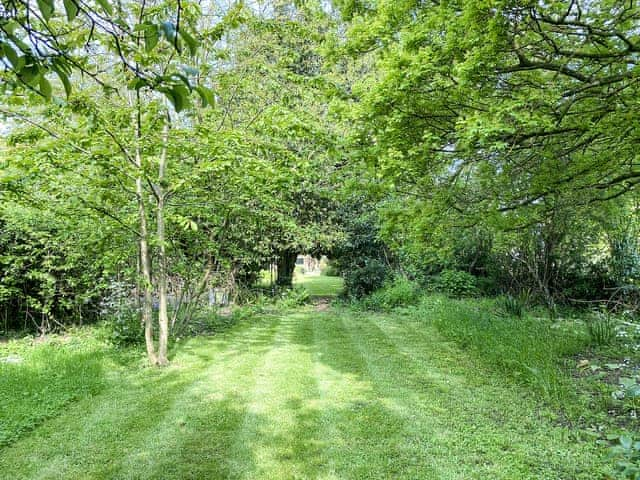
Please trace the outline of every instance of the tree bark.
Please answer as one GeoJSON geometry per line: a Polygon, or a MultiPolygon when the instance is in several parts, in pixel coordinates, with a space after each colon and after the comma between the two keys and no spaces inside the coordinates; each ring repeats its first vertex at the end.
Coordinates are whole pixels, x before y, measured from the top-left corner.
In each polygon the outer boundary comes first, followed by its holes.
{"type": "Polygon", "coordinates": [[[163,127],[162,140],[163,144],[159,159],[158,172],[158,183],[155,189],[157,204],[156,216],[157,224],[158,256],[158,261],[159,265],[158,274],[159,312],[159,343],[157,364],[163,366],[168,364],[167,352],[168,348],[169,325],[167,299],[168,297],[168,290],[166,245],[165,222],[164,214],[165,206],[165,190],[164,185],[167,160],[167,147],[169,132],[169,120],[168,113],[163,127]]]}
{"type": "Polygon", "coordinates": [[[142,320],[144,327],[146,349],[149,363],[153,364],[157,364],[157,359],[153,337],[153,289],[151,269],[151,254],[149,246],[149,238],[143,182],[142,159],[140,147],[141,128],[140,115],[140,100],[138,95],[136,98],[136,108],[134,116],[135,134],[135,165],[137,169],[136,188],[136,196],[138,208],[140,269],[143,283],[142,320]]]}
{"type": "Polygon", "coordinates": [[[288,249],[280,253],[277,262],[277,276],[276,285],[283,287],[291,287],[298,253],[298,251],[288,249]]]}

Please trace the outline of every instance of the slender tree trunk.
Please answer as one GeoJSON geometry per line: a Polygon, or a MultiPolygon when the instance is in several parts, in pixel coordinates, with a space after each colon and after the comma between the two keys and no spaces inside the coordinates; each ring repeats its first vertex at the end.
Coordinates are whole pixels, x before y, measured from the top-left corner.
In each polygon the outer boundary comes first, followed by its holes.
{"type": "Polygon", "coordinates": [[[159,160],[158,179],[158,183],[156,187],[157,205],[156,217],[157,221],[158,255],[159,264],[158,279],[159,303],[159,344],[157,361],[158,365],[168,365],[167,353],[168,347],[169,325],[167,300],[168,294],[167,290],[168,284],[167,273],[166,241],[164,212],[165,208],[165,193],[164,184],[167,159],[167,147],[169,132],[169,118],[166,118],[163,128],[162,141],[163,142],[161,154],[159,160]]]}
{"type": "Polygon", "coordinates": [[[148,239],[148,229],[146,215],[146,210],[143,197],[144,191],[142,184],[142,178],[136,179],[136,192],[138,199],[139,226],[140,234],[139,242],[141,271],[143,284],[142,319],[144,326],[146,348],[149,362],[152,364],[157,364],[157,359],[153,337],[153,298],[151,268],[151,256],[148,239]]]}
{"type": "Polygon", "coordinates": [[[139,243],[140,265],[143,283],[142,288],[143,292],[142,311],[142,321],[144,325],[145,341],[148,359],[150,364],[157,364],[157,359],[153,337],[153,289],[151,267],[151,254],[149,246],[149,234],[147,221],[146,206],[144,200],[144,193],[142,163],[142,158],[140,148],[141,127],[140,114],[140,101],[139,96],[136,99],[136,108],[134,121],[135,129],[135,164],[138,170],[136,181],[136,195],[138,207],[139,225],[139,243]]]}

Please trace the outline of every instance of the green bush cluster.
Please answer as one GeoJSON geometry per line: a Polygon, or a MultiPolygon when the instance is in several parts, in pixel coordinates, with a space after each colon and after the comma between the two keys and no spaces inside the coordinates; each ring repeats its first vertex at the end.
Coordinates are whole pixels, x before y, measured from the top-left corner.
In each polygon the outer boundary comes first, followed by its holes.
{"type": "Polygon", "coordinates": [[[496,305],[499,313],[509,316],[519,318],[523,318],[525,313],[526,305],[526,301],[522,295],[515,296],[513,295],[505,295],[497,298],[496,301],[496,305]]]}
{"type": "Polygon", "coordinates": [[[636,480],[640,479],[640,441],[627,435],[623,435],[613,439],[616,443],[611,448],[611,455],[616,461],[616,470],[620,479],[631,480],[636,480]]]}
{"type": "Polygon", "coordinates": [[[616,336],[616,323],[609,311],[602,311],[601,312],[597,312],[586,320],[587,329],[592,345],[597,346],[602,346],[611,344],[614,340],[616,336]]]}
{"type": "Polygon", "coordinates": [[[421,289],[419,284],[404,277],[398,276],[391,280],[386,282],[383,287],[377,290],[363,300],[362,304],[365,308],[375,310],[388,310],[399,307],[415,305],[419,302],[421,295],[421,289]]]}
{"type": "Polygon", "coordinates": [[[326,266],[322,271],[322,275],[332,277],[336,277],[340,276],[340,273],[338,269],[333,263],[329,262],[326,266]]]}
{"type": "Polygon", "coordinates": [[[456,297],[472,296],[478,294],[478,286],[476,277],[468,272],[457,270],[444,270],[438,275],[432,278],[430,285],[435,291],[456,297]]]}
{"type": "Polygon", "coordinates": [[[310,295],[308,291],[304,288],[299,286],[294,287],[281,290],[277,298],[278,305],[284,308],[292,308],[298,306],[302,306],[308,303],[310,299],[310,295]]]}
{"type": "Polygon", "coordinates": [[[114,345],[124,347],[132,345],[141,344],[144,340],[144,330],[139,313],[135,309],[131,309],[124,312],[120,312],[117,316],[108,317],[105,324],[107,333],[108,340],[114,345]]]}
{"type": "Polygon", "coordinates": [[[390,274],[388,266],[381,261],[374,259],[367,259],[362,266],[350,268],[344,272],[345,288],[347,295],[357,298],[361,298],[370,294],[384,285],[390,274]]]}

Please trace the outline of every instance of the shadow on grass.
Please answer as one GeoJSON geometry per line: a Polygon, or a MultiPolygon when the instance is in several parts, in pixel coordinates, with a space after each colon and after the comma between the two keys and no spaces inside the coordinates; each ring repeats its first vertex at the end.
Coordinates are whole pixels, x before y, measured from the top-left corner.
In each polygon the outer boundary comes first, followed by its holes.
{"type": "Polygon", "coordinates": [[[103,353],[99,351],[75,352],[53,345],[45,345],[32,352],[18,363],[0,363],[0,448],[12,443],[47,420],[59,414],[68,404],[99,393],[105,386],[103,363],[103,353]]]}
{"type": "MultiPolygon", "coordinates": [[[[169,479],[460,478],[578,478],[575,465],[562,466],[563,453],[544,459],[557,464],[539,469],[533,454],[560,446],[548,444],[513,459],[507,451],[496,450],[518,433],[509,432],[511,425],[495,427],[485,411],[477,410],[475,400],[461,403],[456,396],[474,393],[463,384],[449,387],[439,376],[447,373],[437,361],[425,361],[424,338],[404,338],[407,329],[391,330],[392,326],[357,318],[347,321],[337,316],[300,313],[248,322],[214,337],[192,339],[174,348],[174,362],[170,368],[111,373],[108,388],[94,398],[82,400],[0,454],[0,471],[12,472],[12,478],[169,479]],[[479,430],[452,431],[463,427],[450,419],[458,414],[479,430]],[[502,475],[496,463],[507,460],[516,465],[511,476],[502,475]],[[551,477],[549,472],[560,473],[561,477],[551,477]]],[[[520,449],[523,437],[506,446],[520,449]]]]}

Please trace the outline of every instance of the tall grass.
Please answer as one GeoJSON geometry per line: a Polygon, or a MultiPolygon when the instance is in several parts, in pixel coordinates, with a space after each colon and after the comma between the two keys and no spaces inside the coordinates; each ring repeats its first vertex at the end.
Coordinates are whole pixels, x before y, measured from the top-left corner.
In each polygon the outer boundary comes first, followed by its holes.
{"type": "Polygon", "coordinates": [[[497,315],[494,301],[485,299],[463,300],[454,300],[442,297],[433,296],[424,298],[417,310],[422,318],[431,320],[442,335],[472,353],[478,361],[520,382],[528,384],[553,403],[560,404],[572,394],[569,379],[562,369],[562,360],[583,350],[588,346],[589,338],[584,333],[560,326],[546,319],[497,315]]]}
{"type": "Polygon", "coordinates": [[[71,344],[52,342],[34,346],[19,342],[0,348],[0,447],[10,444],[25,433],[33,429],[44,420],[55,416],[69,403],[80,398],[97,393],[103,386],[102,355],[97,346],[85,344],[86,340],[71,344]]]}

